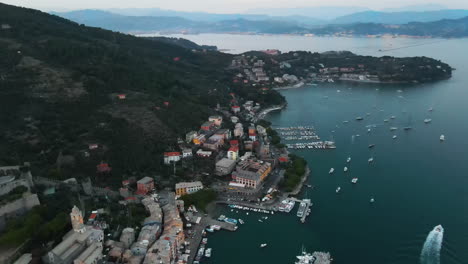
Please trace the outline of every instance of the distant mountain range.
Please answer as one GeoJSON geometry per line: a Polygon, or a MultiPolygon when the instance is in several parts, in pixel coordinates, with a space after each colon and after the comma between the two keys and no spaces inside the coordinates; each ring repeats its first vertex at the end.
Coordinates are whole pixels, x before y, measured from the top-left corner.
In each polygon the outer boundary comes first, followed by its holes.
{"type": "Polygon", "coordinates": [[[196,19],[201,13],[195,13],[168,11],[157,9],[125,9],[127,14],[145,14],[143,15],[123,15],[101,10],[81,10],[63,13],[53,13],[76,22],[90,26],[99,27],[116,31],[131,33],[148,33],[152,32],[171,33],[242,33],[275,34],[319,34],[375,35],[384,34],[442,37],[461,37],[468,36],[466,32],[468,10],[445,10],[421,12],[389,12],[365,11],[339,17],[329,21],[318,20],[314,18],[301,16],[238,15],[206,14],[204,18],[196,19]],[[154,16],[150,14],[178,14],[181,16],[154,16]]]}

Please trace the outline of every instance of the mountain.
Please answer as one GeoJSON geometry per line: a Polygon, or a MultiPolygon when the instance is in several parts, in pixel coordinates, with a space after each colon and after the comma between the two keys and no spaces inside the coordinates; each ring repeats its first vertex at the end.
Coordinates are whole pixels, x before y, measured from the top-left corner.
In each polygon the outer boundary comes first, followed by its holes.
{"type": "Polygon", "coordinates": [[[436,11],[416,12],[389,12],[367,11],[356,13],[349,15],[343,16],[333,20],[328,24],[342,24],[365,23],[397,24],[405,24],[411,22],[430,22],[445,19],[457,19],[462,18],[468,16],[468,10],[440,10],[436,11]]]}
{"type": "Polygon", "coordinates": [[[158,31],[185,32],[195,33],[212,32],[241,32],[264,33],[295,33],[302,32],[306,29],[298,24],[298,22],[271,19],[267,20],[248,20],[241,18],[233,20],[223,20],[215,22],[196,21],[178,17],[137,16],[127,16],[115,14],[109,12],[98,10],[80,10],[63,13],[53,13],[55,14],[82,24],[95,27],[99,27],[116,31],[125,32],[154,32],[158,31]]]}
{"type": "Polygon", "coordinates": [[[349,25],[331,25],[313,29],[309,32],[319,35],[353,35],[357,36],[376,35],[388,34],[395,35],[402,35],[426,37],[438,37],[443,38],[464,37],[468,37],[468,16],[460,19],[446,19],[433,22],[413,22],[401,25],[394,25],[370,23],[360,23],[349,25]]]}
{"type": "Polygon", "coordinates": [[[435,11],[448,9],[447,6],[439,4],[431,3],[427,4],[413,5],[411,5],[395,8],[385,8],[379,11],[388,12],[407,12],[411,11],[416,12],[431,11],[435,11]]]}
{"type": "Polygon", "coordinates": [[[364,7],[352,6],[320,6],[316,7],[309,7],[287,8],[263,8],[253,9],[246,11],[249,13],[264,14],[272,16],[290,16],[288,17],[299,16],[313,18],[319,20],[331,20],[343,16],[352,14],[358,12],[369,11],[370,9],[364,7]]]}

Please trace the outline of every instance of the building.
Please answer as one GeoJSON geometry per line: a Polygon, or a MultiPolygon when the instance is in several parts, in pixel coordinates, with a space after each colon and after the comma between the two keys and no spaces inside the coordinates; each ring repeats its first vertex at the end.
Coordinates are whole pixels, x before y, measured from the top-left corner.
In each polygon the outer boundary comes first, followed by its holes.
{"type": "Polygon", "coordinates": [[[180,161],[181,157],[181,153],[179,152],[165,152],[164,155],[164,163],[167,165],[172,163],[170,162],[176,162],[180,161]]]}
{"type": "Polygon", "coordinates": [[[222,116],[216,115],[214,116],[210,116],[208,120],[209,120],[209,121],[214,123],[214,125],[219,126],[221,126],[223,120],[222,116]]]}
{"type": "Polygon", "coordinates": [[[189,158],[193,156],[193,154],[192,149],[188,148],[184,149],[183,148],[182,154],[182,158],[189,158]]]}
{"type": "Polygon", "coordinates": [[[178,183],[175,185],[176,195],[181,196],[186,194],[190,194],[198,191],[204,188],[201,182],[199,181],[195,181],[197,182],[182,182],[178,183]]]}
{"type": "Polygon", "coordinates": [[[126,94],[119,94],[117,95],[118,99],[123,100],[127,99],[126,98],[126,94]]]}
{"type": "Polygon", "coordinates": [[[235,124],[239,122],[239,118],[235,116],[231,116],[231,122],[235,124]]]}
{"type": "Polygon", "coordinates": [[[204,144],[203,142],[203,147],[210,150],[216,151],[224,144],[224,140],[223,136],[216,135],[212,135],[204,144]]]}
{"type": "Polygon", "coordinates": [[[187,133],[186,136],[186,141],[187,143],[191,143],[192,142],[194,138],[198,136],[198,132],[196,131],[191,131],[187,133]]]}
{"type": "Polygon", "coordinates": [[[243,127],[241,123],[237,123],[235,126],[234,132],[234,136],[236,137],[240,137],[239,138],[243,136],[244,132],[244,131],[243,127]]]}
{"type": "Polygon", "coordinates": [[[238,159],[239,153],[239,147],[237,146],[231,146],[228,151],[227,154],[228,159],[233,160],[234,160],[234,161],[238,159]]]}
{"type": "Polygon", "coordinates": [[[238,183],[243,184],[248,188],[257,188],[262,181],[268,176],[271,171],[271,164],[267,162],[260,161],[253,159],[248,159],[240,162],[236,167],[236,170],[232,174],[233,181],[238,183]]]}
{"type": "Polygon", "coordinates": [[[142,195],[146,195],[146,194],[154,189],[154,182],[153,178],[147,176],[137,181],[137,194],[142,195]]]}
{"type": "Polygon", "coordinates": [[[239,113],[240,111],[240,106],[234,105],[236,106],[232,106],[231,109],[233,113],[239,113]]]}
{"type": "Polygon", "coordinates": [[[225,140],[229,140],[232,136],[231,131],[228,129],[218,129],[220,130],[216,131],[215,135],[220,136],[225,140]]]}
{"type": "Polygon", "coordinates": [[[200,128],[201,130],[206,131],[210,131],[214,126],[214,122],[210,121],[206,121],[208,122],[203,123],[200,128]]]}
{"type": "Polygon", "coordinates": [[[253,141],[256,141],[257,139],[257,134],[255,133],[250,133],[249,131],[249,139],[253,141]]]}
{"type": "Polygon", "coordinates": [[[193,139],[193,143],[197,145],[199,145],[203,144],[206,140],[206,136],[203,134],[197,136],[193,139]]]}
{"type": "Polygon", "coordinates": [[[84,233],[86,230],[84,223],[83,216],[81,212],[77,206],[74,206],[70,214],[71,222],[73,231],[79,233],[84,233]]]}
{"type": "Polygon", "coordinates": [[[100,173],[107,173],[111,172],[112,168],[110,167],[108,163],[101,163],[97,165],[97,172],[100,173]]]}
{"type": "Polygon", "coordinates": [[[104,232],[100,229],[96,229],[91,226],[84,226],[82,222],[83,218],[81,212],[75,205],[70,213],[72,224],[73,230],[72,230],[64,236],[63,240],[45,256],[43,258],[43,262],[50,264],[95,264],[102,259],[102,242],[104,238],[104,232]]]}
{"type": "Polygon", "coordinates": [[[227,175],[231,173],[234,169],[236,164],[236,161],[231,159],[225,158],[222,159],[216,163],[216,174],[219,175],[227,175]]]}
{"type": "Polygon", "coordinates": [[[207,151],[200,149],[196,152],[197,154],[197,156],[202,157],[210,157],[212,155],[212,151],[207,151]]]}

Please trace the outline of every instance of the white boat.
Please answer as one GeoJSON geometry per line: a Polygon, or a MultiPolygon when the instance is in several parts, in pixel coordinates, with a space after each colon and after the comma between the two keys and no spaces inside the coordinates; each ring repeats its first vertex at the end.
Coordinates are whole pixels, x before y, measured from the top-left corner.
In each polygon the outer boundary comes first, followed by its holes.
{"type": "Polygon", "coordinates": [[[392,119],[393,119],[397,118],[394,116],[389,117],[392,119]]]}
{"type": "Polygon", "coordinates": [[[391,138],[396,139],[398,137],[395,135],[391,138]]]}
{"type": "Polygon", "coordinates": [[[389,120],[387,119],[382,120],[385,122],[389,122],[389,120]]]}
{"type": "Polygon", "coordinates": [[[430,112],[434,111],[433,110],[433,107],[431,107],[427,110],[430,112]]]}
{"type": "Polygon", "coordinates": [[[263,220],[261,219],[257,220],[260,222],[263,222],[263,220]]]}
{"type": "Polygon", "coordinates": [[[347,163],[350,163],[351,161],[351,157],[348,157],[347,159],[347,163]]]}
{"type": "Polygon", "coordinates": [[[331,168],[329,172],[329,174],[332,174],[334,172],[334,168],[331,168]]]}
{"type": "Polygon", "coordinates": [[[373,157],[372,157],[368,159],[368,163],[372,163],[374,161],[373,157]]]}
{"type": "Polygon", "coordinates": [[[356,184],[358,180],[358,178],[354,178],[350,181],[354,184],[356,184]]]}
{"type": "Polygon", "coordinates": [[[244,221],[242,219],[238,219],[238,220],[240,224],[244,224],[244,221]]]}
{"type": "Polygon", "coordinates": [[[211,248],[207,248],[205,252],[205,257],[206,257],[210,258],[211,256],[212,249],[211,248]]]}
{"type": "Polygon", "coordinates": [[[267,246],[267,245],[268,244],[264,243],[259,246],[262,248],[263,248],[267,246]]]}
{"type": "Polygon", "coordinates": [[[344,124],[345,122],[345,124],[350,122],[346,120],[347,121],[343,121],[344,124]]]}
{"type": "Polygon", "coordinates": [[[370,127],[367,131],[369,134],[371,131],[370,127]]]}
{"type": "Polygon", "coordinates": [[[429,123],[433,120],[431,119],[424,119],[424,123],[428,124],[429,123]]]}
{"type": "Polygon", "coordinates": [[[398,129],[397,127],[390,127],[390,131],[394,131],[398,129]]]}
{"type": "Polygon", "coordinates": [[[203,238],[202,240],[202,244],[207,244],[208,240],[208,238],[203,238]]]}
{"type": "Polygon", "coordinates": [[[348,168],[346,167],[344,167],[344,172],[347,172],[348,170],[348,168]]]}
{"type": "Polygon", "coordinates": [[[337,187],[336,192],[337,193],[339,193],[341,189],[341,187],[337,187]]]}
{"type": "Polygon", "coordinates": [[[370,203],[374,203],[375,199],[374,201],[374,198],[371,198],[370,201],[370,203]]]}
{"type": "Polygon", "coordinates": [[[440,136],[440,141],[445,141],[445,136],[443,135],[440,136]]]}

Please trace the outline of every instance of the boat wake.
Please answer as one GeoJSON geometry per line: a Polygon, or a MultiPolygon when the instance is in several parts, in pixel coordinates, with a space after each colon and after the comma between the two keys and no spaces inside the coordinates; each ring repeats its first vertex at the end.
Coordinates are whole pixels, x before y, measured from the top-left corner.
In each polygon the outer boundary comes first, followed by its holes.
{"type": "Polygon", "coordinates": [[[423,246],[420,257],[420,264],[440,264],[440,253],[442,245],[444,229],[441,225],[438,225],[429,233],[423,246]]]}

